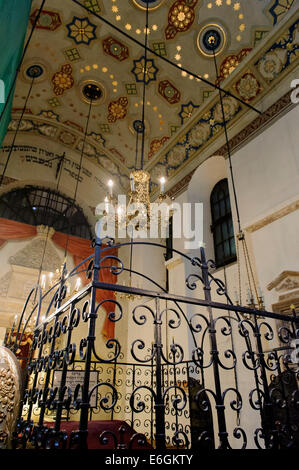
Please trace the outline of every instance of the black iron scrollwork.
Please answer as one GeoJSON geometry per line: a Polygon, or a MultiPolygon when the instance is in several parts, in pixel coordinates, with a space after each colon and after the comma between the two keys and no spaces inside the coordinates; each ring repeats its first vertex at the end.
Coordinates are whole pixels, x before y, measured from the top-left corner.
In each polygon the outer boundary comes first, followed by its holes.
{"type": "MultiPolygon", "coordinates": [[[[103,422],[121,419],[132,428],[131,438],[124,440],[127,427],[123,423],[115,433],[106,428],[99,431],[99,447],[106,447],[138,449],[150,446],[162,450],[168,445],[177,449],[246,448],[250,445],[261,449],[298,448],[298,426],[299,396],[297,385],[298,377],[298,317],[264,312],[262,320],[253,309],[233,305],[223,281],[214,276],[215,265],[212,260],[206,260],[204,250],[200,249],[200,257],[191,257],[173,250],[189,262],[193,272],[186,277],[187,291],[192,290],[192,297],[171,294],[152,280],[155,291],[151,291],[98,281],[100,271],[104,274],[106,270],[117,278],[127,270],[119,257],[110,255],[108,250],[129,244],[115,245],[115,241],[94,239],[94,255],[84,260],[68,274],[64,272],[59,281],[46,294],[34,288],[19,321],[8,335],[6,344],[12,351],[18,351],[30,321],[36,321],[31,336],[32,343],[26,362],[26,378],[19,419],[14,435],[13,444],[15,448],[24,448],[29,445],[39,449],[73,448],[84,449],[89,447],[89,427],[91,421],[103,422]],[[73,276],[86,273],[89,283],[75,295],[67,299],[65,285],[73,276]],[[140,304],[124,302],[115,296],[117,292],[142,296],[140,304]],[[113,338],[105,337],[100,327],[103,317],[115,327],[113,338]],[[64,419],[78,423],[76,430],[69,433],[64,432],[64,419]],[[106,288],[111,292],[111,296],[103,295],[104,300],[98,301],[98,291],[106,288]],[[256,420],[251,428],[247,422],[247,409],[256,420]],[[204,299],[196,298],[196,287],[202,287],[204,299]],[[240,386],[237,380],[240,373],[245,379],[240,386]],[[37,299],[30,309],[29,304],[36,293],[37,299]],[[225,302],[213,302],[215,297],[225,302]]],[[[163,245],[146,242],[133,242],[163,249],[163,245]]],[[[133,272],[148,282],[152,281],[146,274],[133,272]]]]}

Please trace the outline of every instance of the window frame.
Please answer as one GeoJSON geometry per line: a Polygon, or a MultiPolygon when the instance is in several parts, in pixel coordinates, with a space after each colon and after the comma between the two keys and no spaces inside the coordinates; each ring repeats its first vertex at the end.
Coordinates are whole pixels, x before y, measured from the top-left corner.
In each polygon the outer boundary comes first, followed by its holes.
{"type": "Polygon", "coordinates": [[[90,225],[81,207],[75,204],[74,200],[62,194],[57,190],[40,186],[27,185],[23,187],[18,187],[0,195],[0,217],[35,226],[44,225],[53,227],[55,231],[85,239],[92,240],[93,237],[90,225]]]}
{"type": "Polygon", "coordinates": [[[236,245],[232,215],[228,182],[228,178],[223,178],[216,183],[210,195],[210,206],[212,222],[211,227],[211,231],[213,236],[214,254],[215,263],[217,268],[223,267],[237,261],[236,245]],[[224,201],[225,205],[225,215],[220,215],[216,219],[215,212],[215,206],[222,201],[224,201]],[[224,225],[226,225],[227,233],[230,233],[228,228],[231,223],[233,232],[233,236],[225,236],[223,232],[224,225]],[[224,245],[228,240],[230,248],[230,255],[225,257],[224,250],[224,245]],[[224,193],[224,198],[222,199],[218,196],[216,201],[212,200],[217,191],[220,193],[221,189],[224,193]],[[218,249],[221,244],[223,247],[223,256],[219,259],[217,255],[218,249]],[[217,239],[216,231],[219,227],[220,229],[221,238],[217,239]],[[234,249],[232,249],[232,239],[234,243],[234,249]],[[227,202],[229,202],[229,210],[228,207],[227,202]]]}

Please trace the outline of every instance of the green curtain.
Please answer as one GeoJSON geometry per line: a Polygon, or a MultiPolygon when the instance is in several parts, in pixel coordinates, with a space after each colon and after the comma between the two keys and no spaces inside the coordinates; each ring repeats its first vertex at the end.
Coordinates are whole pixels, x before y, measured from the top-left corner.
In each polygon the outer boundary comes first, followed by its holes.
{"type": "MultiPolygon", "coordinates": [[[[6,100],[14,79],[17,68],[22,56],[25,38],[31,7],[32,0],[0,0],[0,81],[0,99],[3,82],[4,84],[4,94],[6,100]]],[[[13,97],[13,92],[0,122],[0,146],[1,148],[11,117],[11,112],[13,97]]],[[[4,104],[0,102],[0,116],[4,108],[4,104]]]]}

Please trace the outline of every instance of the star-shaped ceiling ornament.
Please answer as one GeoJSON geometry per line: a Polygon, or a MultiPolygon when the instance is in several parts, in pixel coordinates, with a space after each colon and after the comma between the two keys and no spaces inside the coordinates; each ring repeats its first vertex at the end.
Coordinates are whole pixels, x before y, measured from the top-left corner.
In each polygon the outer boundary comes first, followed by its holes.
{"type": "Polygon", "coordinates": [[[145,77],[144,77],[145,57],[143,56],[138,60],[134,60],[134,67],[132,70],[132,72],[135,76],[137,82],[143,82],[144,78],[145,79],[145,84],[148,85],[151,81],[155,81],[159,69],[155,66],[154,61],[153,59],[147,59],[146,64],[145,77]]]}
{"type": "Polygon", "coordinates": [[[96,25],[92,24],[87,17],[83,18],[74,17],[72,22],[67,25],[68,33],[68,37],[72,38],[77,44],[85,44],[89,45],[92,40],[96,39],[95,29],[96,31],[96,25]]]}

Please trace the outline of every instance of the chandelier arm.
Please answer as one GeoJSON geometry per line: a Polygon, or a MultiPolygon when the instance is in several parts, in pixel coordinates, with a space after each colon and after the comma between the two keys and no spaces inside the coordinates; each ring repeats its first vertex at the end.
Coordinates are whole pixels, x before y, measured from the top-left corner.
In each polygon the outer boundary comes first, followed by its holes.
{"type": "MultiPolygon", "coordinates": [[[[262,112],[229,91],[223,89],[219,86],[212,82],[188,70],[183,67],[180,67],[169,59],[161,55],[152,49],[150,47],[146,46],[147,51],[149,52],[170,65],[178,69],[180,72],[183,71],[196,78],[217,90],[222,91],[226,95],[231,97],[235,99],[241,103],[245,106],[259,114],[262,114],[262,112]]],[[[86,6],[82,4],[79,0],[71,0],[75,3],[96,17],[128,39],[134,42],[140,46],[144,49],[144,45],[139,41],[122,30],[106,19],[102,16],[91,10],[86,6]]]]}

